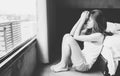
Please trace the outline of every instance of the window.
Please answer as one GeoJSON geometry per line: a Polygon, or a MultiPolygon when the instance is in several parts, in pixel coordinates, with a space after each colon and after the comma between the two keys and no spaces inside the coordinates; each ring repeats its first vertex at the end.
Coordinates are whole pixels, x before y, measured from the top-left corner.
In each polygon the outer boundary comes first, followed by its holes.
{"type": "Polygon", "coordinates": [[[12,49],[18,46],[23,43],[27,40],[31,38],[36,35],[36,0],[1,0],[0,3],[0,58],[2,58],[2,57],[7,55],[8,54],[12,51],[13,51],[12,49]]]}

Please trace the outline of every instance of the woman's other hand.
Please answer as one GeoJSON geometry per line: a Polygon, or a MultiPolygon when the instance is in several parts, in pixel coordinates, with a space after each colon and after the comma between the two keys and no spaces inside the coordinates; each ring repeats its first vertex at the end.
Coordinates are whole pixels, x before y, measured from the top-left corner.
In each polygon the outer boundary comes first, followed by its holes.
{"type": "Polygon", "coordinates": [[[86,20],[89,18],[89,11],[85,11],[83,12],[82,13],[80,19],[85,21],[86,20]]]}

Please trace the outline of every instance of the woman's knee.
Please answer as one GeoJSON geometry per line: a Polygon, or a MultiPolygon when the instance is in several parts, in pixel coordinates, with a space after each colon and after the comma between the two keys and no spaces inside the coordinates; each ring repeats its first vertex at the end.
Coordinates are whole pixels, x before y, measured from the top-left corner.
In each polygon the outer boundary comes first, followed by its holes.
{"type": "Polygon", "coordinates": [[[69,34],[65,34],[63,38],[63,40],[67,41],[68,42],[73,42],[74,40],[74,38],[69,34]]]}
{"type": "Polygon", "coordinates": [[[67,33],[62,37],[65,38],[72,36],[68,33],[67,33]]]}
{"type": "Polygon", "coordinates": [[[63,40],[67,40],[72,36],[68,33],[63,36],[63,40]]]}

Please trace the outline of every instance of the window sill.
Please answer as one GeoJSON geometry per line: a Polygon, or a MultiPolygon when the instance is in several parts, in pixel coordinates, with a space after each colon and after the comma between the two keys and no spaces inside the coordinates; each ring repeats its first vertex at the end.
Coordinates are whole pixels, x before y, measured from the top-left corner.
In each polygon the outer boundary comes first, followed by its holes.
{"type": "Polygon", "coordinates": [[[12,52],[7,53],[7,54],[0,58],[0,68],[1,68],[7,63],[14,57],[18,54],[25,48],[31,44],[32,42],[36,40],[36,36],[35,36],[31,38],[23,42],[22,42],[14,47],[14,48],[10,50],[12,52]]]}

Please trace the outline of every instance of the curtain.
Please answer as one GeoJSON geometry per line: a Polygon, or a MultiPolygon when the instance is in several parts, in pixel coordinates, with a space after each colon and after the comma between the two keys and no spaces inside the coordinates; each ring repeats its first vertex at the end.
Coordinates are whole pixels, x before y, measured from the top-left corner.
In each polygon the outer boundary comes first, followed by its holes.
{"type": "Polygon", "coordinates": [[[39,52],[39,57],[40,61],[42,61],[44,63],[48,63],[49,62],[48,49],[48,31],[47,27],[48,29],[47,24],[47,11],[46,0],[37,0],[36,4],[37,2],[37,33],[38,47],[39,51],[38,54],[39,52]]]}

